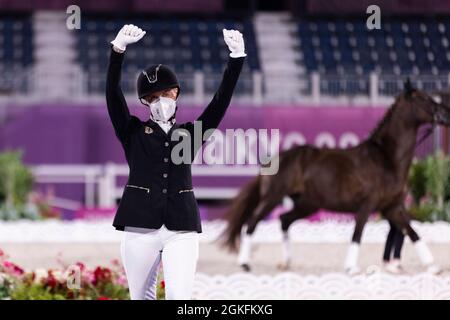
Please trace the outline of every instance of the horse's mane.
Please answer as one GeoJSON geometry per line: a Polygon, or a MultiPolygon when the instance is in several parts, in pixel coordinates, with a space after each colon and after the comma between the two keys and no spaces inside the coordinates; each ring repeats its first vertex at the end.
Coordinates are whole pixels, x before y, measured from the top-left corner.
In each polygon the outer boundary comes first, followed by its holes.
{"type": "Polygon", "coordinates": [[[367,140],[375,139],[386,125],[391,120],[395,110],[396,110],[399,103],[399,99],[397,98],[394,103],[393,103],[380,121],[379,121],[377,125],[371,132],[368,136],[367,140]]]}

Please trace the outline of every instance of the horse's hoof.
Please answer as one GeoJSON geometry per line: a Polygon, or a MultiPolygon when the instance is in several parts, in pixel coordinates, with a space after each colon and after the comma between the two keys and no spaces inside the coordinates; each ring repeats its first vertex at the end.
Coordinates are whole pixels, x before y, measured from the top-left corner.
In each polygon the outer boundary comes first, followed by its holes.
{"type": "Polygon", "coordinates": [[[279,263],[277,266],[278,269],[282,271],[284,271],[289,270],[290,266],[290,264],[288,263],[279,263]]]}
{"type": "Polygon", "coordinates": [[[351,267],[347,267],[345,270],[346,274],[351,276],[356,275],[361,273],[361,271],[359,267],[355,266],[351,267]]]}
{"type": "Polygon", "coordinates": [[[404,271],[402,267],[398,262],[394,261],[393,262],[389,262],[384,265],[384,268],[386,272],[397,275],[400,274],[404,273],[404,271]]]}
{"type": "Polygon", "coordinates": [[[431,265],[427,267],[426,273],[434,275],[438,275],[442,273],[442,269],[438,266],[436,265],[431,265]]]}
{"type": "Polygon", "coordinates": [[[252,271],[251,270],[250,266],[249,265],[245,263],[246,264],[242,264],[240,265],[243,270],[243,271],[248,272],[252,271]]]}

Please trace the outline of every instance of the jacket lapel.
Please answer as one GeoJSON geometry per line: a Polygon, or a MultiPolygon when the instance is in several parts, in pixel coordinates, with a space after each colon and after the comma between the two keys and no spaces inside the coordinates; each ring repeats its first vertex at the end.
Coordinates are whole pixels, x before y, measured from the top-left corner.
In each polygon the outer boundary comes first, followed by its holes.
{"type": "Polygon", "coordinates": [[[180,127],[180,125],[176,123],[170,128],[167,134],[165,132],[159,125],[159,124],[154,121],[150,119],[144,123],[154,130],[152,131],[156,133],[159,135],[166,137],[171,137],[172,132],[179,127],[180,127]]]}
{"type": "Polygon", "coordinates": [[[165,133],[162,129],[157,123],[150,119],[149,120],[145,122],[146,126],[150,127],[152,129],[153,133],[161,136],[165,136],[165,133]]]}
{"type": "Polygon", "coordinates": [[[167,134],[168,134],[169,137],[171,137],[171,136],[174,131],[175,130],[180,127],[180,125],[176,123],[169,129],[169,130],[167,134]]]}

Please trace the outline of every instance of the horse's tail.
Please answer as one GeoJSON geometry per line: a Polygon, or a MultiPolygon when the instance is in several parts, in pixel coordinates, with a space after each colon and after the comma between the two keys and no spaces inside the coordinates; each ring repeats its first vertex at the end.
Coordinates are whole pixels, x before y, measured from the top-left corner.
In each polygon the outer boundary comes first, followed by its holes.
{"type": "Polygon", "coordinates": [[[259,202],[260,196],[260,175],[247,184],[233,200],[228,211],[225,215],[225,219],[227,222],[227,226],[225,230],[221,235],[222,245],[233,251],[237,250],[239,239],[240,241],[241,231],[243,226],[248,221],[259,202]]]}

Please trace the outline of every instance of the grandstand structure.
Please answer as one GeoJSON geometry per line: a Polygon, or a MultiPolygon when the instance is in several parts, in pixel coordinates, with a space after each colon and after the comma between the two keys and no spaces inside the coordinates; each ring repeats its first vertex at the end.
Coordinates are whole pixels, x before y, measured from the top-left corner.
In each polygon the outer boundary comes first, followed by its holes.
{"type": "Polygon", "coordinates": [[[24,92],[28,95],[25,102],[44,98],[62,101],[102,101],[105,82],[105,71],[108,59],[108,43],[125,22],[141,26],[148,34],[139,45],[129,48],[123,76],[123,88],[126,94],[134,95],[136,74],[146,66],[155,62],[169,64],[180,76],[185,101],[203,103],[214,91],[227,58],[227,51],[221,37],[221,28],[233,28],[244,32],[248,57],[236,94],[238,101],[260,104],[273,102],[290,104],[340,102],[347,104],[383,104],[399,91],[406,76],[410,76],[419,88],[435,92],[448,87],[450,68],[449,38],[450,34],[450,16],[394,17],[383,18],[381,29],[368,30],[364,17],[320,16],[296,17],[289,13],[257,13],[251,16],[240,15],[221,17],[210,16],[128,17],[121,15],[84,14],[80,30],[72,31],[65,28],[66,13],[50,11],[38,11],[31,14],[0,15],[0,99],[20,99],[24,92]]]}
{"type": "Polygon", "coordinates": [[[0,95],[6,95],[14,91],[27,90],[26,84],[28,83],[26,73],[31,70],[33,61],[33,26],[29,15],[13,15],[0,17],[0,95]]]}

